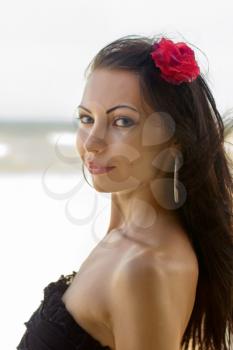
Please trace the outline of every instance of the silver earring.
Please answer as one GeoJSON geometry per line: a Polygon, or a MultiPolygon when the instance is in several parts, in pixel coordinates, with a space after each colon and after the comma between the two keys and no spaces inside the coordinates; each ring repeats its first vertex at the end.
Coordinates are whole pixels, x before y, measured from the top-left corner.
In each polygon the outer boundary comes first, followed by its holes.
{"type": "Polygon", "coordinates": [[[177,204],[179,202],[179,198],[178,185],[178,168],[177,170],[178,166],[178,158],[176,155],[175,159],[174,172],[174,200],[177,204]]]}

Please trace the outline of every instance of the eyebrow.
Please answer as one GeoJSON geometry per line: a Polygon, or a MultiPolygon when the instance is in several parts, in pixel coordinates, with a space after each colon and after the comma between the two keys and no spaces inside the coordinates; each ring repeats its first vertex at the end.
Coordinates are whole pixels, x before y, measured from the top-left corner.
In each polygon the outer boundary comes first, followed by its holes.
{"type": "MultiPolygon", "coordinates": [[[[138,112],[137,109],[134,108],[130,106],[126,105],[118,105],[116,106],[115,106],[106,111],[107,114],[113,111],[118,108],[128,108],[134,111],[138,112]]],[[[85,110],[90,113],[91,113],[91,111],[87,109],[87,108],[81,105],[79,105],[78,108],[81,108],[85,110]]]]}

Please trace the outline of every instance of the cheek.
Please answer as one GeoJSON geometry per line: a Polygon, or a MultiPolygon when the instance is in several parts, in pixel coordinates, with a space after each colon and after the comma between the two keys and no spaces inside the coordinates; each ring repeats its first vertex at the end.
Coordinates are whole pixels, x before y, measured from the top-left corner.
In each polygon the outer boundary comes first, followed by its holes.
{"type": "Polygon", "coordinates": [[[154,161],[159,153],[160,153],[158,149],[152,148],[154,149],[148,149],[148,147],[138,147],[138,151],[140,155],[140,156],[136,161],[134,164],[133,171],[136,171],[143,178],[150,178],[154,176],[158,170],[157,169],[154,164],[154,161]]]}
{"type": "Polygon", "coordinates": [[[80,127],[79,127],[76,134],[77,142],[79,142],[79,144],[84,143],[88,137],[89,133],[88,128],[80,127]]]}

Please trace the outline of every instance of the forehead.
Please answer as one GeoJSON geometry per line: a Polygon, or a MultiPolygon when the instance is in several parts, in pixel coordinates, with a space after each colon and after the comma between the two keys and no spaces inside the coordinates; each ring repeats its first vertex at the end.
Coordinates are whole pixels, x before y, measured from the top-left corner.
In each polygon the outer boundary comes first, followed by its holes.
{"type": "Polygon", "coordinates": [[[105,69],[97,69],[92,72],[87,80],[83,93],[81,104],[88,108],[101,108],[105,110],[115,105],[124,103],[133,105],[135,107],[141,112],[145,111],[144,101],[143,103],[140,91],[139,78],[136,74],[132,72],[114,69],[105,69]]]}

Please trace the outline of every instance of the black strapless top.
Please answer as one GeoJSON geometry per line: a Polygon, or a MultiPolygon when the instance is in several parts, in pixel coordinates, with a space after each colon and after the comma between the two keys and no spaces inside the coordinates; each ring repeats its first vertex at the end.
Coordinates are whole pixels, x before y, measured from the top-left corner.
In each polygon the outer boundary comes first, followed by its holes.
{"type": "Polygon", "coordinates": [[[103,346],[98,340],[94,338],[81,327],[67,310],[61,298],[73,278],[77,272],[73,271],[73,273],[65,276],[62,274],[56,282],[52,282],[44,288],[44,298],[41,302],[40,306],[34,312],[28,321],[24,323],[27,328],[20,342],[17,347],[17,350],[103,350],[101,349],[112,350],[107,346],[103,346]]]}

